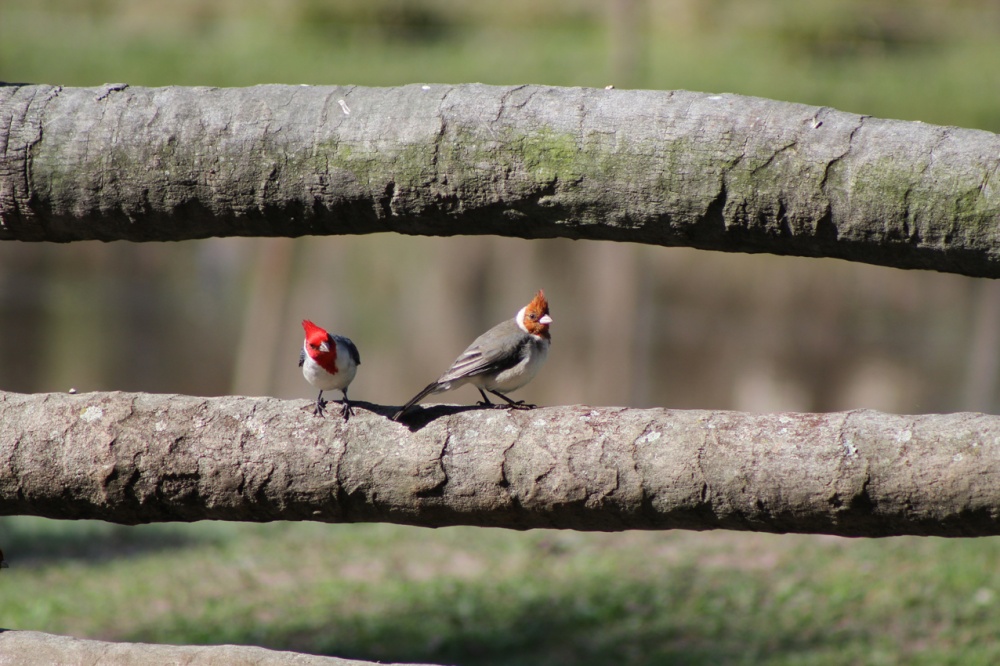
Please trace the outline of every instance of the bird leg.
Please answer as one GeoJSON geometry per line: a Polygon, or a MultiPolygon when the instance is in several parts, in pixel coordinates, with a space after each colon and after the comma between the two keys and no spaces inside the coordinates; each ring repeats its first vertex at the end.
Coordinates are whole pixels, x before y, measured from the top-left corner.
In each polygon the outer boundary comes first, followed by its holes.
{"type": "Polygon", "coordinates": [[[482,397],[482,401],[477,403],[478,406],[491,407],[496,406],[489,399],[483,389],[477,387],[482,397]]]}
{"type": "Polygon", "coordinates": [[[341,402],[342,406],[341,410],[341,414],[345,421],[349,420],[350,416],[354,415],[353,407],[350,402],[348,398],[346,388],[343,392],[343,398],[341,402]]]}
{"type": "Polygon", "coordinates": [[[507,404],[508,408],[513,409],[526,410],[535,409],[538,405],[526,403],[524,400],[514,401],[498,391],[490,390],[490,392],[504,400],[507,404]]]}
{"type": "Polygon", "coordinates": [[[324,410],[328,402],[322,399],[323,390],[320,390],[317,399],[315,406],[314,412],[313,412],[315,416],[324,417],[324,410]]]}

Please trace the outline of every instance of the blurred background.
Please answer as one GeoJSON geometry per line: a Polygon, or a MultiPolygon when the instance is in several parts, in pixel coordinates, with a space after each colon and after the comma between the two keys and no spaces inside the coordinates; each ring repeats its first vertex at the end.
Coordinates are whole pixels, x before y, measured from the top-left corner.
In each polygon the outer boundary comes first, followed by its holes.
{"type": "MultiPolygon", "coordinates": [[[[822,260],[737,255],[581,241],[525,241],[491,238],[432,239],[379,235],[296,239],[224,239],[168,244],[0,244],[0,387],[9,391],[114,390],[311,397],[296,365],[304,317],[355,339],[365,363],[351,390],[356,399],[398,405],[439,374],[478,333],[516,312],[542,286],[553,304],[555,346],[546,370],[519,396],[541,404],[575,403],[764,411],[874,408],[898,412],[998,410],[1000,292],[988,281],[822,260]]],[[[817,6],[774,0],[507,0],[502,6],[468,0],[175,0],[169,3],[133,0],[5,0],[0,6],[0,80],[84,86],[121,81],[136,85],[243,86],[269,82],[382,86],[424,82],[531,83],[725,91],[833,107],[852,112],[998,131],[1000,127],[1000,2],[882,2],[841,0],[817,6]]],[[[463,403],[478,396],[469,388],[446,398],[463,403]]]]}
{"type": "MultiPolygon", "coordinates": [[[[479,332],[513,314],[542,286],[552,304],[554,347],[545,370],[516,397],[543,404],[593,404],[762,411],[870,408],[906,413],[1000,409],[1000,288],[991,281],[841,262],[574,241],[374,236],[294,239],[217,239],[167,244],[0,244],[0,390],[25,392],[115,390],[314,398],[296,366],[303,317],[355,339],[364,361],[350,394],[357,400],[399,405],[440,373],[479,332]]],[[[896,539],[875,542],[715,533],[596,535],[454,529],[435,532],[388,526],[236,525],[129,527],[0,518],[0,543],[14,567],[0,575],[0,625],[128,640],[235,641],[366,658],[491,663],[918,663],[961,654],[965,663],[994,663],[1000,654],[989,629],[1000,621],[997,542],[896,539]],[[173,585],[173,578],[199,580],[210,571],[212,585],[173,585]]],[[[341,0],[0,0],[0,81],[85,86],[104,84],[246,86],[260,83],[394,85],[425,82],[637,87],[738,93],[826,106],[863,114],[1000,131],[1000,3],[996,0],[828,0],[822,4],[774,0],[341,0]]],[[[473,403],[477,392],[463,388],[442,400],[473,403]]]]}

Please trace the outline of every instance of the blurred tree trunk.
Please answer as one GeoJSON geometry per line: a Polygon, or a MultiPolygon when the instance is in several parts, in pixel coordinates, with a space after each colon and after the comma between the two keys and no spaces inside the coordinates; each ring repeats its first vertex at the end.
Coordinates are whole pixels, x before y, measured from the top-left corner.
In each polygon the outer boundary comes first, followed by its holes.
{"type": "Polygon", "coordinates": [[[0,324],[0,367],[3,371],[3,386],[7,390],[28,392],[42,390],[45,385],[46,363],[49,350],[43,335],[39,334],[48,322],[49,309],[38,306],[46,303],[49,287],[45,269],[45,252],[42,246],[27,247],[21,244],[7,244],[0,249],[0,312],[9,313],[0,324]]]}
{"type": "Polygon", "coordinates": [[[968,349],[968,362],[962,403],[967,409],[986,412],[996,411],[997,405],[997,385],[1000,378],[1000,283],[992,282],[978,283],[974,301],[972,335],[968,349]]]}
{"type": "Polygon", "coordinates": [[[1000,417],[972,414],[898,416],[863,410],[828,414],[775,414],[570,407],[507,411],[437,406],[415,412],[407,426],[385,418],[396,409],[361,403],[351,421],[311,416],[308,401],[114,393],[23,395],[0,392],[0,515],[32,515],[65,519],[96,519],[125,524],[209,519],[247,521],[390,522],[432,527],[459,525],[613,531],[631,529],[724,529],[878,537],[894,535],[981,536],[1000,534],[1000,417]]]}
{"type": "Polygon", "coordinates": [[[386,232],[428,235],[491,234],[530,238],[559,237],[624,241],[730,251],[834,257],[903,268],[922,268],[988,277],[1000,277],[1000,137],[987,132],[871,118],[829,109],[739,96],[673,91],[603,90],[533,86],[438,85],[389,88],[277,86],[226,89],[121,87],[85,88],[9,85],[0,89],[0,239],[61,242],[85,239],[151,241],[226,236],[289,236],[386,232]]]}
{"type": "Polygon", "coordinates": [[[611,60],[612,84],[621,88],[630,88],[639,86],[643,78],[641,73],[645,44],[644,17],[647,9],[645,0],[613,0],[608,4],[609,18],[609,28],[611,43],[611,60]]]}
{"type": "Polygon", "coordinates": [[[608,396],[601,404],[633,404],[636,374],[634,365],[638,341],[639,305],[639,266],[636,258],[638,248],[605,243],[590,243],[583,247],[579,257],[583,264],[575,272],[595,315],[584,329],[589,336],[584,348],[590,351],[583,363],[585,386],[597,385],[597,389],[588,389],[592,394],[596,393],[608,396]],[[623,354],[616,351],[618,347],[623,348],[623,354]]]}
{"type": "Polygon", "coordinates": [[[233,393],[248,395],[268,395],[273,389],[276,363],[283,362],[290,368],[297,361],[298,348],[290,348],[282,355],[279,345],[282,327],[290,325],[288,319],[284,314],[289,295],[295,242],[289,239],[258,239],[255,259],[251,267],[251,281],[237,351],[232,388],[233,393]]]}

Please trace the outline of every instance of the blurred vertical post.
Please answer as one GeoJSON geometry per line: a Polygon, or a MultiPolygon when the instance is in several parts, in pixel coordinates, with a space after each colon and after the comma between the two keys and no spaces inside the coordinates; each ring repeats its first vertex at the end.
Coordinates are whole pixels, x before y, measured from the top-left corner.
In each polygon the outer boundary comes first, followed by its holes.
{"type": "Polygon", "coordinates": [[[46,253],[50,263],[46,272],[46,285],[44,298],[45,322],[40,332],[43,337],[44,361],[41,379],[47,389],[65,390],[71,387],[101,388],[115,385],[114,367],[116,355],[130,357],[123,341],[123,331],[127,330],[127,312],[131,307],[124,284],[111,278],[115,267],[137,279],[139,267],[135,253],[122,244],[104,244],[93,242],[84,244],[79,251],[71,253],[46,253]]]}
{"type": "Polygon", "coordinates": [[[963,410],[990,412],[996,410],[997,385],[1000,372],[1000,281],[990,280],[982,280],[976,285],[978,289],[973,300],[973,316],[971,337],[968,354],[968,361],[962,406],[963,410]]]}
{"type": "Polygon", "coordinates": [[[582,276],[580,284],[591,312],[588,323],[587,358],[584,383],[589,393],[581,398],[605,404],[632,405],[635,363],[636,326],[639,311],[646,306],[638,303],[638,276],[635,248],[628,245],[596,241],[588,243],[581,248],[582,262],[578,274],[582,276]]]}
{"type": "Polygon", "coordinates": [[[66,378],[50,378],[48,369],[50,349],[46,333],[51,315],[46,297],[52,288],[50,284],[55,267],[47,269],[46,254],[42,244],[17,243],[0,245],[0,386],[3,390],[27,392],[67,388],[60,381],[66,378]]]}
{"type": "Polygon", "coordinates": [[[629,405],[639,407],[653,406],[653,396],[652,373],[656,358],[654,358],[654,329],[657,319],[657,307],[658,303],[653,287],[653,277],[647,256],[655,249],[639,247],[633,249],[633,270],[636,276],[636,309],[634,317],[634,335],[631,360],[633,370],[629,405]]]}
{"type": "Polygon", "coordinates": [[[609,21],[611,68],[612,84],[621,88],[637,87],[642,84],[641,67],[645,50],[644,16],[646,12],[646,0],[612,0],[609,4],[609,21]]]}
{"type": "Polygon", "coordinates": [[[278,353],[278,343],[285,318],[285,305],[289,291],[295,240],[288,238],[261,238],[256,243],[257,252],[251,267],[251,282],[238,346],[231,392],[241,395],[268,395],[272,390],[276,359],[294,358],[297,350],[292,350],[286,355],[278,353]]]}

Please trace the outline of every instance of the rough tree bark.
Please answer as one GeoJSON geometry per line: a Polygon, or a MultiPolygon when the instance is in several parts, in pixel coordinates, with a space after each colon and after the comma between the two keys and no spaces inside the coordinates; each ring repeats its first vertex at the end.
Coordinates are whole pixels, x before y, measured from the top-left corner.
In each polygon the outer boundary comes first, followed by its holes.
{"type": "Polygon", "coordinates": [[[146,666],[156,664],[175,664],[189,666],[374,666],[374,662],[361,661],[270,650],[257,647],[228,645],[216,646],[182,646],[133,643],[116,643],[59,636],[32,631],[7,631],[0,629],[0,666],[52,666],[58,664],[91,664],[103,666],[146,666]]]}
{"type": "Polygon", "coordinates": [[[569,89],[537,86],[413,85],[395,88],[261,86],[241,89],[131,87],[120,84],[95,88],[19,85],[0,86],[0,239],[60,242],[87,239],[149,241],[224,236],[286,236],[388,232],[439,235],[470,234],[616,240],[720,250],[834,257],[904,268],[922,268],[993,277],[1000,275],[1000,138],[987,132],[873,118],[829,109],[733,95],[669,91],[569,89]]]}
{"type": "Polygon", "coordinates": [[[439,406],[417,412],[406,426],[388,420],[393,408],[362,404],[352,420],[312,417],[308,402],[246,397],[213,398],[117,393],[20,395],[0,392],[0,515],[36,515],[54,518],[90,518],[126,524],[211,519],[246,521],[305,520],[332,522],[391,522],[433,527],[452,525],[591,530],[660,529],[723,529],[867,536],[901,535],[978,536],[1000,534],[1000,417],[975,414],[900,416],[867,411],[824,414],[768,414],[650,409],[557,407],[515,412],[439,406]]]}

